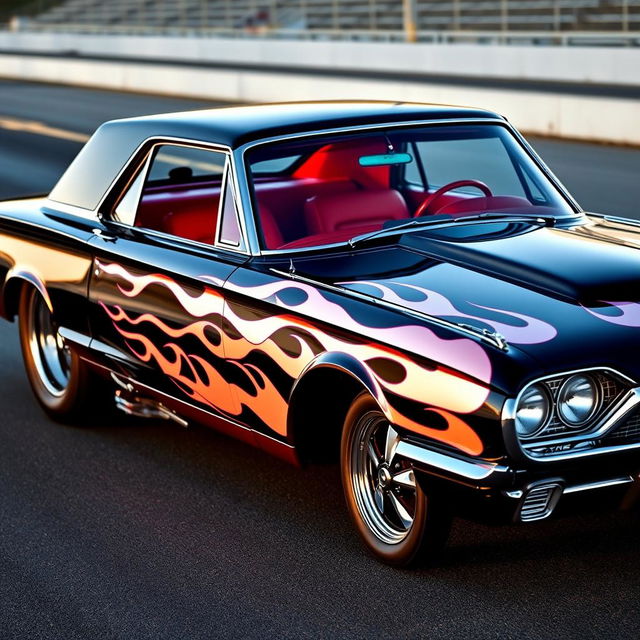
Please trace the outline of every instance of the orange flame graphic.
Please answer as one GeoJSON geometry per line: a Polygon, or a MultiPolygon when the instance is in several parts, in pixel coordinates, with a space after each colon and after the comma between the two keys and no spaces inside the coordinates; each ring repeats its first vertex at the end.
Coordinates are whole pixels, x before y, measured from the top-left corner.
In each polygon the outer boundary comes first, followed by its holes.
{"type": "MultiPolygon", "coordinates": [[[[317,353],[316,343],[325,351],[349,353],[363,363],[375,359],[385,359],[394,363],[404,374],[391,381],[383,379],[371,369],[370,374],[379,386],[383,400],[385,388],[397,395],[416,402],[440,415],[450,427],[445,430],[432,428],[408,418],[388,404],[384,408],[394,423],[401,427],[446,443],[470,454],[478,455],[484,450],[479,436],[465,421],[452,413],[471,413],[483,405],[488,393],[486,386],[441,367],[425,368],[395,348],[373,343],[345,341],[299,317],[287,314],[270,315],[250,320],[241,317],[225,304],[221,294],[211,289],[196,297],[188,295],[174,280],[158,274],[139,276],[132,275],[119,265],[102,265],[103,270],[129,283],[130,289],[117,285],[124,296],[135,297],[148,286],[156,284],[166,287],[190,316],[200,319],[181,328],[172,328],[155,316],[148,313],[132,318],[120,307],[111,308],[101,303],[117,330],[127,341],[128,348],[143,362],[153,361],[192,398],[228,415],[239,416],[246,406],[278,435],[287,436],[288,403],[271,381],[257,366],[242,361],[253,352],[260,352],[268,357],[295,381],[317,353]],[[188,335],[193,336],[213,355],[234,364],[251,380],[253,387],[251,392],[225,379],[211,362],[199,355],[187,353],[174,341],[158,346],[141,329],[147,322],[171,339],[178,340],[188,335]],[[230,335],[204,316],[222,313],[241,337],[230,335]],[[293,351],[283,348],[279,337],[284,334],[299,347],[293,351]],[[221,344],[214,344],[207,337],[207,329],[222,333],[221,344]],[[140,329],[134,331],[122,327],[124,323],[140,329]],[[184,375],[186,365],[189,375],[184,375]],[[142,349],[132,344],[139,343],[142,349]]],[[[392,328],[375,330],[389,336],[396,330],[392,328]]],[[[476,343],[466,340],[452,340],[448,343],[470,342],[476,348],[476,343]]],[[[281,291],[283,283],[277,283],[281,288],[270,287],[268,291],[281,291]]],[[[411,330],[412,326],[398,329],[411,330]]]]}

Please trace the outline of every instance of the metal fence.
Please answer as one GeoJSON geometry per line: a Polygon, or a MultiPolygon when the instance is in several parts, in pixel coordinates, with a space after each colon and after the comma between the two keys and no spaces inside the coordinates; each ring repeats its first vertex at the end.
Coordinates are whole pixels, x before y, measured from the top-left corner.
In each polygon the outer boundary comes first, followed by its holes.
{"type": "Polygon", "coordinates": [[[17,0],[13,0],[14,13],[24,16],[12,21],[13,29],[123,33],[189,33],[202,36],[219,35],[246,37],[255,36],[282,38],[373,40],[508,42],[622,44],[640,44],[640,0],[108,0],[36,0],[16,7],[17,0]]]}

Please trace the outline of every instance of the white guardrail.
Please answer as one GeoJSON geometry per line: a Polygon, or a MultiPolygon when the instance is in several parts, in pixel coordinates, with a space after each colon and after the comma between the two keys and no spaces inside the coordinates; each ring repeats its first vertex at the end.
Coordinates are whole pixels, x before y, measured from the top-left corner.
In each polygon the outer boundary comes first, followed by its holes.
{"type": "Polygon", "coordinates": [[[385,99],[479,106],[502,113],[526,133],[640,146],[640,79],[640,48],[557,47],[384,43],[276,41],[256,38],[250,39],[88,35],[53,33],[0,33],[0,76],[12,78],[239,102],[260,102],[320,99],[385,99]],[[571,82],[594,87],[592,91],[575,91],[571,82]],[[510,88],[509,79],[528,80],[532,85],[515,84],[510,88]],[[542,91],[535,83],[547,83],[542,91]]]}

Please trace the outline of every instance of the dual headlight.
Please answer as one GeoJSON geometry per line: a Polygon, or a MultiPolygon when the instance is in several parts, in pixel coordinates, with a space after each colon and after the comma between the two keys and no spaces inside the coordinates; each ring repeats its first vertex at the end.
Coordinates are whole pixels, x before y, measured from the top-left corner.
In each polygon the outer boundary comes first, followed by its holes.
{"type": "Polygon", "coordinates": [[[576,374],[567,378],[558,389],[556,397],[552,399],[550,389],[541,383],[537,383],[527,387],[518,400],[515,413],[515,424],[518,435],[524,438],[532,437],[542,432],[555,411],[562,423],[571,429],[582,429],[601,407],[601,399],[597,382],[588,374],[576,374]]]}

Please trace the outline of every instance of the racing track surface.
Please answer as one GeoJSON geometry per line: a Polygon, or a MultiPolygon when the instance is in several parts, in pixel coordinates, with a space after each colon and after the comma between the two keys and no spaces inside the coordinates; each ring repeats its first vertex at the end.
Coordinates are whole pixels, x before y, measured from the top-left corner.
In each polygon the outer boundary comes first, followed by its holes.
{"type": "MultiPolygon", "coordinates": [[[[637,638],[640,633],[640,552],[638,541],[640,518],[637,512],[582,516],[524,526],[495,529],[456,521],[447,552],[437,568],[412,572],[383,567],[363,552],[347,519],[336,468],[322,466],[299,471],[235,441],[200,428],[185,430],[166,424],[97,418],[81,428],[57,425],[46,419],[33,400],[22,368],[14,325],[0,324],[0,638],[128,638],[310,637],[637,638]]],[[[204,106],[192,101],[0,81],[0,193],[3,197],[47,190],[79,148],[78,133],[90,132],[99,122],[112,117],[204,106]]],[[[640,151],[538,140],[534,144],[586,207],[632,216],[640,198],[640,151]]]]}

